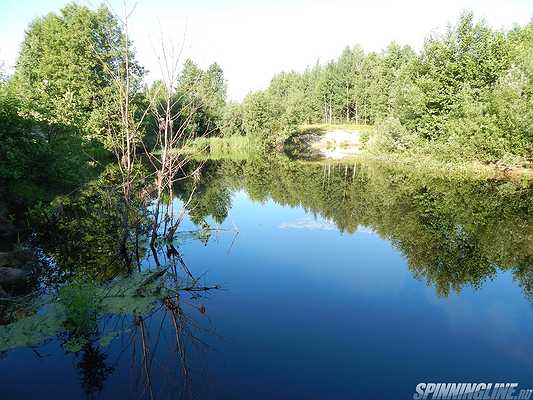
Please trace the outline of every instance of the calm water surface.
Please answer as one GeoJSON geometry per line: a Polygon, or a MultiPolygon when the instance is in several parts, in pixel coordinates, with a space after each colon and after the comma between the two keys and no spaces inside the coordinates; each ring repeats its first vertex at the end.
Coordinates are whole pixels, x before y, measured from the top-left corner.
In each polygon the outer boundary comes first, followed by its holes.
{"type": "MultiPolygon", "coordinates": [[[[533,312],[530,295],[533,284],[532,258],[531,191],[511,184],[463,181],[430,180],[357,166],[315,166],[302,168],[292,162],[279,165],[236,162],[207,164],[197,202],[180,229],[191,232],[205,222],[218,229],[202,240],[184,235],[177,245],[188,268],[205,282],[222,286],[196,299],[194,295],[182,296],[183,317],[179,330],[182,347],[176,345],[176,328],[168,314],[159,309],[144,320],[145,358],[138,327],[131,318],[110,318],[102,331],[114,324],[129,327],[106,347],[95,344],[78,353],[66,352],[57,338],[37,348],[19,348],[5,352],[0,361],[1,399],[89,398],[310,399],[409,399],[418,382],[519,382],[522,388],[533,387],[533,312]]],[[[186,190],[173,201],[177,209],[187,197],[186,190]]],[[[76,251],[90,256],[90,248],[68,248],[73,255],[76,251]]],[[[147,254],[143,266],[148,269],[153,263],[147,254]]]]}

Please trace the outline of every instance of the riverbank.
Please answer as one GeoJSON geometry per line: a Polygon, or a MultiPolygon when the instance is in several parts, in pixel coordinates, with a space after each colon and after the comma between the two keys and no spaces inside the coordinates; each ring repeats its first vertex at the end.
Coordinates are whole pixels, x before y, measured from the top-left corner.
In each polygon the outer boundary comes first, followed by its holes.
{"type": "MultiPolygon", "coordinates": [[[[302,125],[281,144],[275,149],[279,153],[284,154],[293,159],[308,161],[324,161],[346,163],[352,162],[378,163],[404,171],[415,170],[430,174],[443,175],[463,176],[468,178],[510,180],[529,187],[533,182],[533,169],[524,166],[510,165],[500,162],[491,163],[474,160],[449,160],[431,153],[415,152],[386,152],[375,149],[367,144],[375,133],[373,125],[349,124],[316,124],[314,125],[302,125]]],[[[259,142],[248,136],[236,136],[220,137],[198,138],[182,149],[182,153],[215,160],[247,160],[265,150],[259,142]]]]}
{"type": "Polygon", "coordinates": [[[533,184],[533,168],[517,165],[512,165],[501,162],[484,162],[477,160],[449,160],[436,154],[419,152],[387,152],[377,150],[368,145],[372,136],[376,134],[373,125],[340,124],[322,124],[320,125],[304,125],[286,141],[285,149],[291,157],[313,160],[321,159],[345,163],[351,161],[372,162],[381,164],[405,171],[420,170],[430,174],[475,177],[483,179],[509,179],[527,186],[533,184]]]}
{"type": "Polygon", "coordinates": [[[355,162],[360,162],[364,164],[373,164],[393,169],[399,172],[403,172],[411,174],[415,172],[422,175],[443,176],[468,179],[481,180],[491,179],[492,180],[507,180],[524,187],[531,187],[533,184],[533,170],[525,168],[510,168],[495,164],[488,164],[475,161],[454,162],[442,161],[427,155],[412,157],[401,155],[385,154],[379,155],[365,152],[351,159],[338,160],[339,163],[345,164],[350,161],[355,162]]]}
{"type": "Polygon", "coordinates": [[[287,154],[293,158],[312,159],[324,158],[329,159],[339,160],[356,156],[362,153],[365,141],[373,128],[371,125],[345,124],[319,124],[317,125],[306,125],[302,126],[285,140],[283,149],[287,154]]]}

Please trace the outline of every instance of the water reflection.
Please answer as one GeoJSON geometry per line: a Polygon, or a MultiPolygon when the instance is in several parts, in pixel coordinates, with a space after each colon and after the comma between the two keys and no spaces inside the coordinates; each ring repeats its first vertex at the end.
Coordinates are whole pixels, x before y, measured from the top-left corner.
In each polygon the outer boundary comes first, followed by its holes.
{"type": "MultiPolygon", "coordinates": [[[[41,247],[43,267],[30,296],[3,307],[2,322],[34,321],[51,327],[40,340],[29,343],[28,330],[11,331],[17,341],[0,341],[3,350],[10,351],[16,347],[34,347],[38,358],[42,342],[56,342],[56,352],[74,358],[80,385],[88,398],[101,397],[114,379],[124,380],[124,370],[129,369],[136,386],[128,389],[138,398],[200,398],[205,377],[202,354],[215,351],[218,338],[215,327],[221,321],[209,319],[209,297],[222,287],[195,264],[190,265],[184,247],[191,242],[207,246],[219,235],[227,235],[228,250],[241,240],[259,242],[269,238],[238,236],[239,228],[229,216],[237,193],[245,192],[257,208],[250,213],[252,219],[261,209],[271,212],[298,207],[305,209],[305,216],[280,215],[273,228],[316,246],[318,242],[315,235],[340,232],[345,238],[356,234],[377,235],[394,246],[407,261],[410,273],[440,295],[456,299],[458,293],[478,288],[500,273],[512,275],[528,299],[533,300],[533,233],[532,214],[533,194],[531,189],[508,182],[429,176],[415,172],[405,173],[371,164],[343,164],[298,162],[280,156],[236,161],[206,161],[186,167],[199,172],[200,179],[183,180],[173,191],[173,196],[162,197],[162,207],[154,217],[153,196],[146,182],[139,183],[125,207],[112,168],[73,196],[63,198],[40,219],[42,225],[33,241],[41,247]],[[75,288],[73,298],[86,307],[75,306],[76,314],[70,315],[65,288],[75,288]],[[58,320],[43,320],[44,311],[52,309],[58,304],[58,320]],[[154,218],[158,220],[155,240],[152,231],[154,218]],[[181,226],[183,218],[189,218],[190,226],[181,226]],[[273,202],[278,206],[270,211],[266,207],[273,202]],[[101,299],[89,308],[91,298],[101,299]]],[[[347,268],[358,269],[357,293],[366,295],[399,292],[408,274],[398,263],[377,263],[371,270],[355,263],[339,262],[333,275],[348,281],[354,273],[347,268]]],[[[279,282],[248,282],[246,296],[258,296],[264,286],[284,284],[279,282]]],[[[290,242],[277,250],[277,259],[294,262],[290,242]]],[[[505,323],[494,317],[513,314],[492,309],[483,315],[497,326],[505,323]]],[[[463,310],[463,316],[453,313],[454,324],[461,326],[476,313],[463,310]]],[[[256,265],[269,260],[256,250],[249,259],[256,265]]],[[[308,307],[296,296],[290,300],[306,311],[308,307]]],[[[322,281],[329,281],[328,272],[315,271],[322,281]]],[[[229,307],[227,314],[239,314],[239,307],[229,307]]],[[[351,310],[341,303],[335,306],[349,314],[351,310]]],[[[336,248],[326,248],[334,261],[336,248]]],[[[277,328],[270,326],[269,335],[277,328]]]]}
{"type": "Polygon", "coordinates": [[[179,383],[180,398],[192,398],[192,380],[188,364],[188,354],[191,346],[206,346],[203,337],[209,334],[207,310],[201,299],[220,287],[216,284],[210,284],[205,276],[192,273],[179,250],[180,243],[190,239],[208,242],[213,230],[205,224],[201,228],[189,231],[177,230],[186,210],[174,207],[168,195],[155,212],[150,187],[142,179],[132,183],[125,198],[117,167],[110,166],[100,177],[71,196],[57,198],[52,206],[33,216],[36,222],[36,233],[31,243],[39,248],[40,266],[36,281],[27,295],[0,299],[4,326],[0,326],[0,352],[8,352],[21,347],[33,348],[36,356],[41,357],[38,348],[55,341],[66,357],[74,356],[81,387],[88,398],[99,397],[106,383],[119,368],[110,359],[127,353],[137,378],[139,398],[154,398],[164,389],[160,377],[174,374],[167,382],[179,383]],[[176,369],[170,368],[168,361],[158,364],[158,355],[174,353],[176,369]],[[161,340],[168,331],[174,331],[172,340],[161,340]],[[201,315],[201,322],[191,315],[201,315]],[[120,346],[112,344],[120,339],[120,346]]]}
{"type": "MultiPolygon", "coordinates": [[[[280,227],[286,228],[329,229],[331,222],[342,232],[351,234],[361,229],[369,229],[393,243],[408,260],[409,268],[417,278],[425,280],[443,297],[454,291],[459,292],[465,285],[478,287],[486,280],[494,277],[499,269],[510,269],[528,297],[532,299],[533,239],[533,193],[531,189],[508,182],[428,176],[415,171],[409,174],[371,164],[328,164],[299,162],[280,157],[236,162],[230,161],[207,162],[202,171],[204,179],[197,193],[191,214],[195,222],[203,221],[209,216],[221,224],[231,206],[231,193],[242,187],[253,200],[262,203],[270,199],[281,205],[293,207],[302,207],[308,212],[320,217],[322,221],[313,220],[286,222],[280,227]]],[[[179,196],[183,200],[190,192],[184,186],[179,196]]]]}
{"type": "Polygon", "coordinates": [[[102,390],[105,382],[109,375],[113,373],[114,368],[108,365],[107,360],[108,356],[99,347],[92,343],[88,343],[77,356],[79,360],[76,365],[76,369],[78,370],[81,386],[87,397],[89,399],[95,398],[102,390]]]}

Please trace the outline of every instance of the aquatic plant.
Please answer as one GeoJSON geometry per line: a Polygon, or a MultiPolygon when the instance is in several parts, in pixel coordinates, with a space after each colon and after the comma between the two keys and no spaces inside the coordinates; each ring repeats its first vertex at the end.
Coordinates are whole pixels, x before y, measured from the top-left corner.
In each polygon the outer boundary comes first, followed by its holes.
{"type": "MultiPolygon", "coordinates": [[[[21,306],[25,308],[31,308],[36,311],[31,315],[20,319],[13,323],[0,327],[0,351],[5,351],[19,347],[32,347],[40,345],[48,340],[61,335],[66,335],[67,339],[64,343],[65,349],[69,351],[78,351],[97,333],[98,323],[102,318],[119,315],[132,316],[144,316],[150,313],[170,292],[164,288],[164,277],[166,269],[142,273],[136,273],[124,278],[118,279],[109,284],[101,285],[76,282],[64,287],[54,296],[47,296],[39,299],[33,304],[21,306]]],[[[111,332],[101,338],[101,345],[107,344],[121,332],[111,332]]]]}

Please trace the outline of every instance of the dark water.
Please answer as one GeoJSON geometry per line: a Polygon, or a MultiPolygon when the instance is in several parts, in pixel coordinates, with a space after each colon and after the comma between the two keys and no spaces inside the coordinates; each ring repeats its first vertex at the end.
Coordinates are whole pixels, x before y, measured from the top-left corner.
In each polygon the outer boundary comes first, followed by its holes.
{"type": "MultiPolygon", "coordinates": [[[[409,399],[419,382],[518,382],[522,388],[533,387],[533,236],[531,191],[516,184],[466,179],[449,179],[389,171],[375,166],[306,164],[285,160],[208,162],[189,214],[179,229],[192,232],[206,223],[217,228],[202,236],[184,233],[176,244],[188,268],[207,285],[218,284],[222,289],[181,295],[182,316],[177,326],[162,308],[145,317],[142,326],[131,317],[110,317],[99,323],[102,332],[121,325],[123,332],[106,347],[94,342],[76,354],[66,351],[58,337],[36,348],[18,348],[4,352],[0,361],[1,399],[94,398],[307,399],[409,399]]],[[[111,267],[107,251],[109,227],[105,215],[90,210],[72,214],[72,232],[93,228],[102,235],[99,247],[83,235],[74,241],[68,227],[49,234],[43,250],[64,265],[79,263],[101,271],[111,267]]],[[[176,210],[188,198],[191,189],[185,185],[173,200],[176,210]]],[[[154,266],[149,252],[144,255],[143,268],[154,266]]]]}

